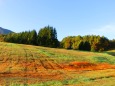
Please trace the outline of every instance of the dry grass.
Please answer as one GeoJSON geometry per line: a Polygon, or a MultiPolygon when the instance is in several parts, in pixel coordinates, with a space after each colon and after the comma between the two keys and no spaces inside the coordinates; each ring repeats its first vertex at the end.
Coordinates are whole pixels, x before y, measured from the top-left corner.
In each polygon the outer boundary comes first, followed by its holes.
{"type": "MultiPolygon", "coordinates": [[[[3,85],[14,86],[21,86],[25,85],[36,86],[64,86],[62,85],[69,86],[69,85],[76,86],[86,86],[90,85],[91,86],[94,84],[97,86],[101,86],[102,85],[106,86],[105,83],[109,86],[115,84],[115,83],[111,83],[115,81],[111,79],[115,79],[115,57],[114,55],[107,52],[101,53],[81,51],[69,50],[62,49],[48,48],[37,46],[26,45],[9,43],[0,42],[0,85],[5,86],[3,85]],[[110,83],[106,83],[107,80],[110,83]],[[99,83],[102,82],[103,84],[99,83]]],[[[111,52],[115,52],[113,51],[108,51],[111,52]]]]}

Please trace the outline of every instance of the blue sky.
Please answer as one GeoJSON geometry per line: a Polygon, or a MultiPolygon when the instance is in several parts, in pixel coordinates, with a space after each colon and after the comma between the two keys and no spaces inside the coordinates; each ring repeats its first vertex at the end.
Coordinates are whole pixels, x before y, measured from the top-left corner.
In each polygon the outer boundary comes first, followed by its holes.
{"type": "Polygon", "coordinates": [[[115,38],[115,0],[0,0],[0,27],[1,27],[12,30],[12,31],[17,32],[26,31],[34,29],[36,29],[36,31],[39,31],[39,29],[45,26],[50,25],[56,28],[58,35],[58,39],[61,40],[65,37],[67,36],[80,35],[93,35],[91,34],[99,35],[103,35],[110,39],[111,39],[115,38]]]}

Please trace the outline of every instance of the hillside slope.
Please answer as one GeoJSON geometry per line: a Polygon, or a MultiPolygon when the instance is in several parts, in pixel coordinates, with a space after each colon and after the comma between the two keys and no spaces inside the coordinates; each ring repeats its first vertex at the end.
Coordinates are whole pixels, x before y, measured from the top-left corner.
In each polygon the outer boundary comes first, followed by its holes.
{"type": "MultiPolygon", "coordinates": [[[[95,83],[95,81],[99,81],[97,82],[97,86],[101,86],[102,85],[100,82],[106,83],[109,86],[106,82],[114,82],[115,78],[115,56],[105,53],[98,53],[90,52],[78,51],[61,49],[49,48],[44,47],[27,45],[19,44],[8,43],[0,42],[0,76],[1,80],[0,81],[0,85],[4,86],[5,85],[10,86],[25,85],[25,83],[30,86],[60,86],[69,85],[76,86],[77,84],[83,86],[87,85],[85,84],[89,84],[91,86],[91,84],[95,83]]],[[[115,83],[112,83],[112,85],[115,84],[115,83]]]]}

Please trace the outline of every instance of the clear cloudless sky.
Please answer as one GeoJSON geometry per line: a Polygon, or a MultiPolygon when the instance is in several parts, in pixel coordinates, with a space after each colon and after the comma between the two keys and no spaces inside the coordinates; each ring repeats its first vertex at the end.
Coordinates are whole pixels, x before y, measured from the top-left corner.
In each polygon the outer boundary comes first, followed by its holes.
{"type": "Polygon", "coordinates": [[[115,0],[0,0],[0,27],[2,27],[8,29],[9,29],[15,32],[19,32],[31,30],[35,29],[38,32],[40,29],[41,28],[48,25],[55,27],[57,31],[58,39],[61,40],[65,37],[67,36],[84,35],[92,35],[92,34],[104,36],[110,39],[111,39],[115,38],[115,0]]]}

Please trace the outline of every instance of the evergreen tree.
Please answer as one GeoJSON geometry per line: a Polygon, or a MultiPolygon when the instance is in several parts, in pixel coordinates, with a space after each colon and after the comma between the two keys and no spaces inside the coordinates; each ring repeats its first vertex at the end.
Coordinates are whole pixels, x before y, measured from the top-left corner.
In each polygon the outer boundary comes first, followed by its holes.
{"type": "Polygon", "coordinates": [[[38,45],[42,46],[53,47],[58,47],[59,42],[58,42],[56,29],[50,26],[47,26],[41,29],[40,30],[38,34],[38,43],[37,41],[38,45]]]}

